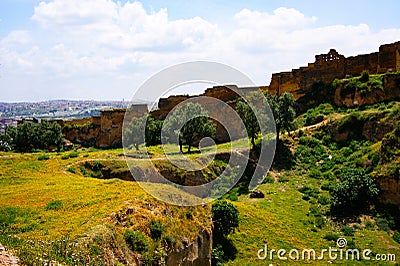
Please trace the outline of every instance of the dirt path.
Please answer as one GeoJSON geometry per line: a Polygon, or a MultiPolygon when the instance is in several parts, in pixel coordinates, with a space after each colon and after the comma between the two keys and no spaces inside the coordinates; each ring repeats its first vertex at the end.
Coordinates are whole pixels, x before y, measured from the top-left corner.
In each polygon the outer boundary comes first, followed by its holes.
{"type": "Polygon", "coordinates": [[[7,249],[0,244],[0,266],[18,266],[18,259],[12,255],[10,251],[6,250],[7,249]]]}

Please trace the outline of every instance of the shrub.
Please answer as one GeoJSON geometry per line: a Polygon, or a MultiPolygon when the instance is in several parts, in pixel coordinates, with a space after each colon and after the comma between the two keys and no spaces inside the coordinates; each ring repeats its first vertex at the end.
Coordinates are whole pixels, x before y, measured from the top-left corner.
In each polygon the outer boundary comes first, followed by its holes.
{"type": "Polygon", "coordinates": [[[342,210],[360,210],[368,208],[370,204],[374,202],[375,199],[379,192],[378,188],[374,182],[371,175],[365,173],[365,170],[361,168],[355,168],[353,169],[346,169],[341,172],[340,178],[340,182],[336,183],[330,191],[331,195],[331,208],[334,212],[342,210]]]}
{"type": "Polygon", "coordinates": [[[127,229],[129,230],[125,230],[124,235],[124,237],[125,241],[130,248],[135,252],[142,253],[148,250],[149,246],[148,242],[145,236],[140,232],[138,232],[131,230],[127,229]]]}
{"type": "Polygon", "coordinates": [[[369,73],[368,71],[363,71],[361,74],[361,78],[360,76],[359,80],[364,83],[369,81],[369,73]]]}
{"type": "Polygon", "coordinates": [[[332,187],[332,183],[327,181],[326,181],[322,183],[321,186],[321,190],[330,191],[331,187],[332,187]]]}
{"type": "Polygon", "coordinates": [[[326,205],[330,203],[330,198],[326,196],[322,195],[321,194],[318,198],[318,203],[322,205],[326,205]]]}
{"type": "Polygon", "coordinates": [[[375,229],[375,225],[374,224],[371,220],[366,220],[365,223],[365,228],[370,229],[375,229]]]}
{"type": "Polygon", "coordinates": [[[320,193],[318,189],[316,188],[311,187],[306,185],[306,186],[301,187],[297,190],[300,192],[310,197],[317,198],[319,193],[320,193]]]}
{"type": "Polygon", "coordinates": [[[389,221],[388,223],[387,219],[383,218],[377,218],[376,220],[376,224],[379,230],[380,230],[388,232],[390,231],[389,225],[389,221]]]}
{"type": "Polygon", "coordinates": [[[270,183],[274,183],[274,178],[269,174],[267,174],[267,175],[262,182],[262,184],[270,183]]]}
{"type": "Polygon", "coordinates": [[[349,226],[345,226],[341,228],[341,230],[345,236],[354,236],[355,231],[354,228],[353,228],[349,226]]]}
{"type": "Polygon", "coordinates": [[[68,166],[67,171],[72,173],[75,174],[76,174],[76,169],[73,167],[69,167],[68,166]]]}
{"type": "Polygon", "coordinates": [[[218,246],[212,249],[212,265],[216,266],[220,266],[224,265],[225,259],[225,257],[223,249],[221,245],[218,245],[218,246]]]}
{"type": "Polygon", "coordinates": [[[164,233],[166,229],[165,227],[160,220],[151,220],[149,224],[149,226],[151,238],[156,240],[161,238],[162,234],[164,233]]]}
{"type": "Polygon", "coordinates": [[[69,157],[70,159],[69,154],[63,154],[61,157],[61,159],[66,160],[64,159],[69,159],[69,157]]]}
{"type": "Polygon", "coordinates": [[[79,156],[79,153],[77,152],[70,152],[69,154],[69,158],[75,158],[79,156]]]}
{"type": "Polygon", "coordinates": [[[325,221],[323,217],[319,216],[315,217],[315,226],[320,229],[325,225],[325,221]]]}
{"type": "Polygon", "coordinates": [[[231,203],[224,201],[216,201],[212,206],[212,219],[214,226],[214,234],[217,236],[223,237],[228,235],[234,231],[239,225],[239,212],[235,206],[231,203]]]}
{"type": "Polygon", "coordinates": [[[396,230],[393,235],[393,239],[398,243],[400,244],[400,233],[396,230]]]}
{"type": "Polygon", "coordinates": [[[43,155],[39,155],[38,158],[39,161],[46,160],[47,160],[51,157],[47,154],[41,154],[43,155]]]}
{"type": "Polygon", "coordinates": [[[322,174],[320,170],[314,168],[314,169],[311,170],[308,176],[311,178],[316,179],[320,179],[322,178],[322,174]]]}
{"type": "Polygon", "coordinates": [[[93,171],[98,171],[102,169],[103,168],[103,164],[99,161],[95,161],[93,165],[93,171]]]}
{"type": "Polygon", "coordinates": [[[310,197],[307,195],[303,195],[302,198],[303,200],[308,201],[310,200],[310,197]]]}
{"type": "Polygon", "coordinates": [[[62,206],[63,204],[61,200],[55,200],[51,202],[50,202],[45,206],[45,210],[59,210],[62,206]]]}
{"type": "Polygon", "coordinates": [[[339,235],[334,233],[329,233],[325,235],[324,238],[325,239],[329,241],[334,241],[336,242],[339,237],[339,235]]]}

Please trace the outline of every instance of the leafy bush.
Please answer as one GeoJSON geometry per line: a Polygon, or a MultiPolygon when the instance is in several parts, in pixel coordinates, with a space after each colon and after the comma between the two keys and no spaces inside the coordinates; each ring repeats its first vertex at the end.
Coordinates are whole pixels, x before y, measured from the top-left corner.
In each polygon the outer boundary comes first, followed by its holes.
{"type": "Polygon", "coordinates": [[[336,242],[339,237],[339,235],[334,233],[329,233],[325,235],[324,238],[325,239],[329,241],[333,241],[336,242]]]}
{"type": "Polygon", "coordinates": [[[26,152],[30,152],[34,150],[40,149],[44,150],[55,149],[60,150],[62,146],[63,140],[63,135],[60,126],[56,123],[50,123],[43,119],[40,123],[35,123],[28,121],[26,121],[18,126],[12,141],[14,146],[17,151],[26,152]]]}
{"type": "Polygon", "coordinates": [[[345,236],[354,236],[355,231],[353,227],[347,226],[345,226],[341,228],[341,230],[345,236]]]}
{"type": "Polygon", "coordinates": [[[38,158],[39,161],[43,160],[47,160],[51,157],[47,154],[41,154],[43,155],[39,155],[38,158]]]}
{"type": "Polygon", "coordinates": [[[360,168],[351,169],[349,168],[342,171],[340,177],[340,182],[336,183],[330,191],[331,195],[331,210],[335,212],[342,210],[360,210],[368,208],[371,203],[373,203],[379,191],[378,188],[374,182],[371,175],[365,173],[365,169],[360,168]]]}
{"type": "Polygon", "coordinates": [[[67,171],[71,173],[76,174],[76,169],[73,167],[69,167],[68,166],[67,171]]]}
{"type": "Polygon", "coordinates": [[[79,153],[74,151],[75,152],[70,152],[69,154],[69,158],[77,158],[79,155],[79,153]]]}
{"type": "Polygon", "coordinates": [[[306,195],[303,195],[302,198],[303,200],[308,201],[311,199],[310,196],[306,195]]]}
{"type": "Polygon", "coordinates": [[[274,183],[275,180],[274,179],[270,174],[267,174],[267,175],[262,182],[262,184],[270,183],[274,183]]]}
{"type": "Polygon", "coordinates": [[[319,216],[315,217],[315,223],[314,223],[316,227],[320,229],[325,225],[325,221],[323,217],[322,216],[319,216]]]}
{"type": "Polygon", "coordinates": [[[59,210],[62,206],[63,204],[61,200],[55,200],[51,202],[50,202],[45,206],[45,210],[59,210]]]}
{"type": "Polygon", "coordinates": [[[221,245],[216,246],[218,247],[212,249],[212,265],[216,266],[220,266],[224,265],[225,260],[224,257],[224,253],[223,249],[221,245]]]}
{"type": "Polygon", "coordinates": [[[318,194],[320,193],[318,189],[316,188],[311,187],[306,185],[306,186],[301,187],[297,190],[300,192],[304,194],[305,195],[310,196],[308,197],[318,198],[318,194]]]}
{"type": "Polygon", "coordinates": [[[361,78],[360,76],[359,81],[363,82],[364,83],[369,81],[369,72],[367,71],[363,71],[361,74],[361,78]]]}
{"type": "Polygon", "coordinates": [[[308,176],[311,178],[316,179],[320,179],[322,178],[322,174],[320,170],[313,168],[310,172],[308,176]]]}
{"type": "Polygon", "coordinates": [[[330,191],[332,187],[332,182],[326,181],[322,183],[321,186],[321,190],[330,191]]]}
{"type": "Polygon", "coordinates": [[[322,195],[321,194],[318,198],[318,203],[322,205],[326,205],[330,203],[330,198],[326,196],[322,195]]]}
{"type": "Polygon", "coordinates": [[[383,218],[377,218],[376,220],[376,224],[379,230],[385,231],[388,232],[390,231],[389,222],[388,223],[387,219],[383,218]]]}
{"type": "Polygon", "coordinates": [[[145,236],[140,232],[135,231],[131,230],[125,230],[124,235],[124,237],[125,241],[130,248],[135,252],[142,253],[147,251],[149,247],[148,241],[147,240],[145,236]]]}
{"type": "Polygon", "coordinates": [[[214,230],[213,234],[217,236],[223,237],[228,235],[234,231],[239,225],[239,212],[233,204],[226,201],[216,201],[212,206],[212,219],[214,226],[214,230]]]}
{"type": "Polygon", "coordinates": [[[162,234],[164,233],[166,229],[165,227],[160,220],[151,220],[149,224],[149,226],[151,238],[156,240],[161,238],[162,234]]]}
{"type": "Polygon", "coordinates": [[[400,235],[399,231],[396,230],[393,235],[393,238],[396,242],[400,244],[400,235]]]}

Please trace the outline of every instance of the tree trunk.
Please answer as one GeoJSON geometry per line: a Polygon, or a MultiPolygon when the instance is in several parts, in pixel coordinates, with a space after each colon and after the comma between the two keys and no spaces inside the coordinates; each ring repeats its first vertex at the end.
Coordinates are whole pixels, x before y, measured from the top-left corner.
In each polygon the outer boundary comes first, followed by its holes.
{"type": "Polygon", "coordinates": [[[255,147],[255,139],[256,138],[252,137],[251,138],[252,149],[256,148],[255,147]]]}

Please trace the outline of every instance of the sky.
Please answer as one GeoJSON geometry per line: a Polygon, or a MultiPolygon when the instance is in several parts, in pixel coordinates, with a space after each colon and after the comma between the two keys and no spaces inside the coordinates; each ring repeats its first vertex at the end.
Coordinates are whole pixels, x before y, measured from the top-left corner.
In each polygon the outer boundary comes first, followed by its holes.
{"type": "Polygon", "coordinates": [[[247,1],[227,0],[152,0],[148,1],[76,0],[0,0],[0,102],[31,101],[41,101],[54,99],[109,100],[132,99],[137,88],[153,75],[169,66],[184,62],[202,60],[226,64],[246,74],[258,85],[268,85],[273,73],[297,68],[315,60],[315,54],[327,53],[331,47],[346,56],[378,51],[380,45],[400,41],[400,20],[398,16],[399,0],[365,1],[305,1],[291,0],[281,1],[251,0],[247,1]]]}

